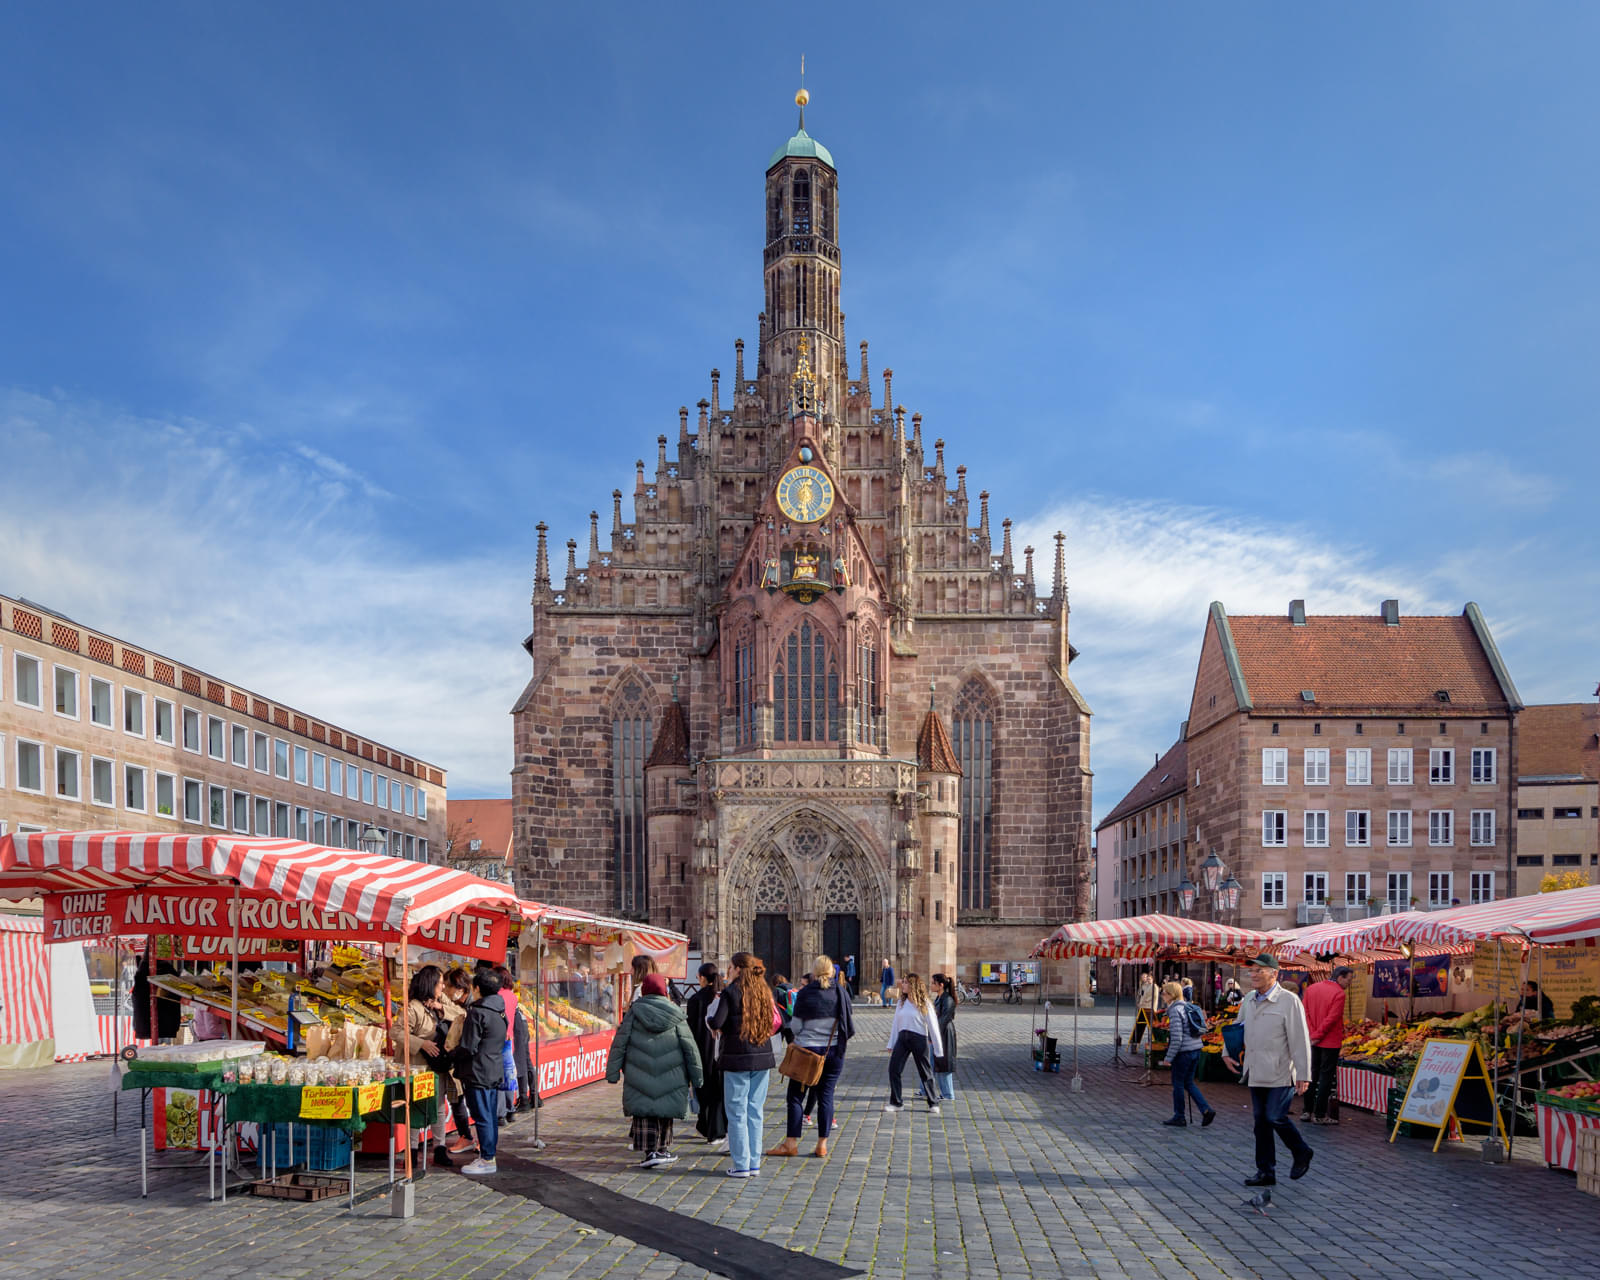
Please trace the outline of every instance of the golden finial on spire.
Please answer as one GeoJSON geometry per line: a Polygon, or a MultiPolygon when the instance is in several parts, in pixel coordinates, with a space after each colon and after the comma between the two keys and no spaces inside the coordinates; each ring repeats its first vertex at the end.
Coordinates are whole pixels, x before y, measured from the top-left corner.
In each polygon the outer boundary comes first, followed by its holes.
{"type": "Polygon", "coordinates": [[[791,379],[791,403],[793,412],[814,412],[816,380],[809,362],[809,340],[807,334],[802,333],[799,339],[796,369],[791,379]]]}
{"type": "Polygon", "coordinates": [[[809,93],[804,87],[804,57],[802,53],[800,72],[801,86],[795,96],[795,101],[800,110],[799,128],[802,133],[804,130],[804,109],[809,101],[809,93]]]}

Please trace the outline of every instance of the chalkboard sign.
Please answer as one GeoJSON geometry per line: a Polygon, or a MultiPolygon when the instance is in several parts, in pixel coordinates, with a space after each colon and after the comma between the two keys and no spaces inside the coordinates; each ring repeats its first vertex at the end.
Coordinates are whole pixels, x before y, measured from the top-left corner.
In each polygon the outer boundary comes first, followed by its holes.
{"type": "Polygon", "coordinates": [[[1437,1151],[1452,1118],[1464,1133],[1499,1134],[1503,1141],[1506,1137],[1501,1116],[1494,1102],[1492,1084],[1477,1040],[1430,1039],[1425,1044],[1389,1141],[1396,1139],[1401,1121],[1420,1127],[1436,1127],[1439,1132],[1433,1149],[1437,1151]]]}

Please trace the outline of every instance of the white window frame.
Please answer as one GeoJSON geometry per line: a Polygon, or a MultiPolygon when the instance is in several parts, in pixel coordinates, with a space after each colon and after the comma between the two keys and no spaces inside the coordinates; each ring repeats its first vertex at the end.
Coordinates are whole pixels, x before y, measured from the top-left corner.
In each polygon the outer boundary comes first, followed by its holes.
{"type": "Polygon", "coordinates": [[[328,775],[328,790],[330,794],[343,797],[345,793],[345,782],[344,763],[336,757],[330,756],[327,763],[328,775]]]}
{"type": "Polygon", "coordinates": [[[60,800],[69,800],[76,803],[83,803],[82,752],[78,750],[56,746],[53,750],[53,767],[52,781],[53,798],[60,800]],[[72,775],[73,792],[68,793],[61,791],[61,765],[64,757],[71,757],[73,762],[72,775]]]}
{"type": "Polygon", "coordinates": [[[414,785],[410,783],[404,783],[405,803],[404,811],[407,816],[415,817],[415,803],[416,789],[414,785]]]}
{"type": "Polygon", "coordinates": [[[417,810],[416,817],[420,820],[426,820],[427,816],[427,811],[426,794],[422,786],[417,786],[417,810]]]}
{"type": "Polygon", "coordinates": [[[412,834],[408,833],[403,836],[404,844],[404,857],[408,860],[415,860],[415,840],[412,834]]]}
{"type": "Polygon", "coordinates": [[[1493,747],[1475,747],[1471,749],[1470,780],[1473,785],[1485,785],[1497,783],[1497,749],[1493,747]]]}
{"type": "Polygon", "coordinates": [[[1433,907],[1447,907],[1452,904],[1453,892],[1453,872],[1446,870],[1441,871],[1429,871],[1428,876],[1428,906],[1433,907]]]}
{"type": "Polygon", "coordinates": [[[271,741],[269,735],[260,731],[252,731],[252,760],[254,771],[270,776],[272,763],[271,756],[271,741]]]}
{"type": "Polygon", "coordinates": [[[327,814],[321,811],[313,810],[311,820],[311,843],[327,846],[327,814]]]}
{"type": "Polygon", "coordinates": [[[1304,846],[1309,848],[1314,847],[1320,848],[1329,847],[1328,820],[1329,815],[1327,810],[1304,811],[1303,838],[1304,846]]]}
{"type": "Polygon", "coordinates": [[[38,656],[13,649],[13,700],[18,706],[43,711],[43,661],[38,656]],[[24,662],[32,664],[34,674],[33,683],[37,698],[31,702],[23,698],[21,672],[24,662]]]}
{"type": "Polygon", "coordinates": [[[388,793],[389,781],[386,775],[375,775],[375,796],[374,803],[377,808],[387,812],[389,808],[389,800],[388,793]]]}
{"type": "Polygon", "coordinates": [[[187,752],[197,755],[204,755],[205,749],[204,720],[200,710],[186,706],[181,708],[180,728],[182,749],[187,752]],[[190,745],[189,731],[192,724],[194,731],[194,746],[190,745]]]}
{"type": "Polygon", "coordinates": [[[1450,809],[1429,810],[1429,847],[1453,847],[1455,842],[1454,835],[1454,811],[1450,809]]]}
{"type": "Polygon", "coordinates": [[[182,821],[191,825],[204,826],[206,818],[206,804],[205,785],[202,780],[184,776],[182,780],[182,821]],[[194,805],[191,817],[190,800],[192,795],[194,805]]]}
{"type": "Polygon", "coordinates": [[[19,736],[14,741],[14,790],[28,794],[43,795],[47,794],[44,765],[45,755],[45,743],[19,736]],[[22,750],[25,746],[32,747],[37,754],[37,772],[39,783],[37,788],[23,786],[22,750]]]}
{"type": "Polygon", "coordinates": [[[273,738],[273,776],[287,781],[290,777],[290,762],[291,758],[290,745],[286,740],[273,738]]]}
{"type": "Polygon", "coordinates": [[[292,812],[291,807],[287,802],[275,801],[273,807],[273,835],[278,838],[288,838],[292,830],[292,812]]]}
{"type": "Polygon", "coordinates": [[[1452,785],[1454,781],[1454,748],[1429,748],[1429,785],[1452,785]]]}
{"type": "Polygon", "coordinates": [[[1397,910],[1408,910],[1412,893],[1412,880],[1410,871],[1392,871],[1387,874],[1386,891],[1387,895],[1385,900],[1397,910]]]}
{"type": "Polygon", "coordinates": [[[1345,777],[1346,785],[1361,786],[1371,786],[1372,752],[1370,747],[1345,749],[1345,777]]]}
{"type": "Polygon", "coordinates": [[[374,775],[371,770],[361,769],[361,782],[362,802],[369,805],[374,804],[374,775]]]}
{"type": "Polygon", "coordinates": [[[124,762],[122,784],[122,807],[126,812],[148,813],[150,805],[149,772],[146,767],[124,762]],[[139,775],[142,804],[137,806],[130,803],[128,782],[135,774],[139,775]]]}
{"type": "Polygon", "coordinates": [[[1346,827],[1345,844],[1347,848],[1357,847],[1362,848],[1371,847],[1371,810],[1359,809],[1345,810],[1345,823],[1346,827]]]}
{"type": "Polygon", "coordinates": [[[293,810],[293,838],[305,843],[309,843],[310,817],[310,809],[300,806],[295,806],[293,810]]]}
{"type": "Polygon", "coordinates": [[[250,768],[250,732],[246,726],[233,723],[230,727],[231,762],[234,766],[244,769],[250,768]]]}
{"type": "Polygon", "coordinates": [[[403,793],[402,784],[399,779],[390,779],[390,811],[398,815],[403,813],[403,793]]]}
{"type": "Polygon", "coordinates": [[[230,812],[231,828],[234,833],[250,835],[251,809],[251,797],[249,792],[233,789],[230,795],[230,812]],[[242,800],[244,807],[244,820],[242,824],[239,819],[239,807],[242,800]]]}
{"type": "Polygon", "coordinates": [[[327,791],[327,757],[322,753],[313,751],[311,757],[311,784],[313,788],[322,791],[327,791]]]}
{"type": "Polygon", "coordinates": [[[361,777],[362,771],[358,762],[352,761],[346,765],[346,796],[359,802],[361,798],[361,777]]]}
{"type": "Polygon", "coordinates": [[[1303,876],[1303,900],[1311,905],[1324,906],[1328,904],[1328,873],[1324,871],[1306,871],[1303,876]]]}
{"type": "Polygon", "coordinates": [[[345,821],[340,815],[329,815],[328,822],[328,846],[335,848],[345,848],[345,821]]]}
{"type": "Polygon", "coordinates": [[[418,855],[418,861],[425,863],[429,862],[428,848],[428,840],[424,837],[418,837],[417,843],[418,855]]]}
{"type": "Polygon", "coordinates": [[[1494,901],[1495,883],[1496,872],[1490,871],[1474,871],[1470,873],[1469,886],[1469,903],[1473,904],[1494,901]]]}
{"type": "Polygon", "coordinates": [[[253,799],[253,835],[266,837],[271,835],[272,801],[267,797],[257,795],[253,799]]]}
{"type": "Polygon", "coordinates": [[[91,675],[89,682],[90,722],[96,726],[114,731],[116,708],[115,686],[113,682],[102,677],[91,675]],[[101,719],[97,713],[97,693],[103,690],[105,697],[105,718],[101,719]]]}
{"type": "Polygon", "coordinates": [[[1262,810],[1262,847],[1283,847],[1287,845],[1287,810],[1262,810]]]}
{"type": "Polygon", "coordinates": [[[309,783],[309,749],[296,743],[293,748],[293,781],[298,785],[306,787],[309,783]]]}
{"type": "Polygon", "coordinates": [[[177,745],[177,710],[173,702],[165,699],[152,698],[153,711],[151,729],[155,741],[170,746],[177,745]],[[167,712],[168,728],[164,737],[161,732],[161,710],[164,706],[167,712]]]}
{"type": "Polygon", "coordinates": [[[117,792],[116,761],[108,757],[91,755],[89,775],[90,779],[89,802],[94,806],[115,809],[117,792]],[[96,768],[103,765],[110,798],[106,800],[98,799],[96,792],[96,768]]]}
{"type": "Polygon", "coordinates": [[[142,739],[147,738],[149,726],[146,711],[146,700],[143,691],[124,686],[122,704],[123,730],[126,735],[142,739]],[[138,729],[128,728],[130,720],[130,709],[137,707],[138,729]]]}
{"type": "Polygon", "coordinates": [[[76,669],[52,662],[52,709],[54,714],[59,717],[77,721],[81,719],[80,702],[80,672],[76,669]],[[71,692],[72,709],[67,711],[60,710],[61,677],[64,673],[71,678],[67,686],[71,692]]]}
{"type": "Polygon", "coordinates": [[[179,819],[178,809],[179,803],[178,793],[179,785],[177,776],[169,772],[159,770],[155,771],[154,816],[176,823],[179,819]],[[165,814],[161,813],[161,785],[164,780],[170,784],[172,793],[170,806],[171,812],[165,814]]]}
{"type": "Polygon", "coordinates": [[[1268,747],[1262,749],[1262,785],[1287,785],[1288,761],[1288,749],[1284,747],[1268,747]]]}
{"type": "Polygon", "coordinates": [[[1261,906],[1263,910],[1281,910],[1286,908],[1286,885],[1287,873],[1282,871],[1262,872],[1261,893],[1261,906]]]}
{"type": "Polygon", "coordinates": [[[222,717],[208,715],[206,721],[206,753],[211,759],[223,762],[227,761],[229,744],[227,723],[222,717]]]}
{"type": "Polygon", "coordinates": [[[1365,871],[1346,871],[1345,876],[1345,903],[1349,905],[1356,904],[1365,905],[1370,897],[1370,874],[1365,871]],[[1352,896],[1353,891],[1360,896],[1352,896]]]}
{"type": "Polygon", "coordinates": [[[1388,847],[1411,847],[1413,842],[1413,818],[1412,811],[1408,809],[1389,810],[1387,815],[1388,847]]]}
{"type": "Polygon", "coordinates": [[[1469,815],[1469,845],[1476,847],[1493,847],[1496,842],[1496,809],[1473,809],[1469,815]]]}
{"type": "Polygon", "coordinates": [[[228,797],[228,789],[220,784],[208,783],[206,789],[206,822],[210,828],[227,831],[230,817],[228,797]]]}
{"type": "Polygon", "coordinates": [[[1304,781],[1306,785],[1328,785],[1329,777],[1330,749],[1324,747],[1319,748],[1305,748],[1303,756],[1304,781]]]}
{"type": "Polygon", "coordinates": [[[1388,748],[1388,769],[1387,776],[1389,785],[1413,785],[1413,752],[1411,748],[1393,748],[1388,748]]]}

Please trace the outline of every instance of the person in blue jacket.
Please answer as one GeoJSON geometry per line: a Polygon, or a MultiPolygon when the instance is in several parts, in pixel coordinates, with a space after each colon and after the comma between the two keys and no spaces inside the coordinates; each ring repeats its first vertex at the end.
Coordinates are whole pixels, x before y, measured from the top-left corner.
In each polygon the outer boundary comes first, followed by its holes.
{"type": "Polygon", "coordinates": [[[895,972],[889,959],[885,957],[882,962],[882,967],[880,975],[880,999],[882,1004],[888,1006],[890,993],[895,990],[896,984],[895,972]]]}

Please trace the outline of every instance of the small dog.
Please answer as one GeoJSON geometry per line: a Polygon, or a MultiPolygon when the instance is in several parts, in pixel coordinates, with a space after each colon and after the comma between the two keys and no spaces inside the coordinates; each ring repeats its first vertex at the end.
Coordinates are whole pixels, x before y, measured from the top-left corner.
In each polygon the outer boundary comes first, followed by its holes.
{"type": "Polygon", "coordinates": [[[867,1006],[880,1006],[882,1002],[879,994],[869,991],[863,991],[860,996],[862,1003],[867,1006]]]}

